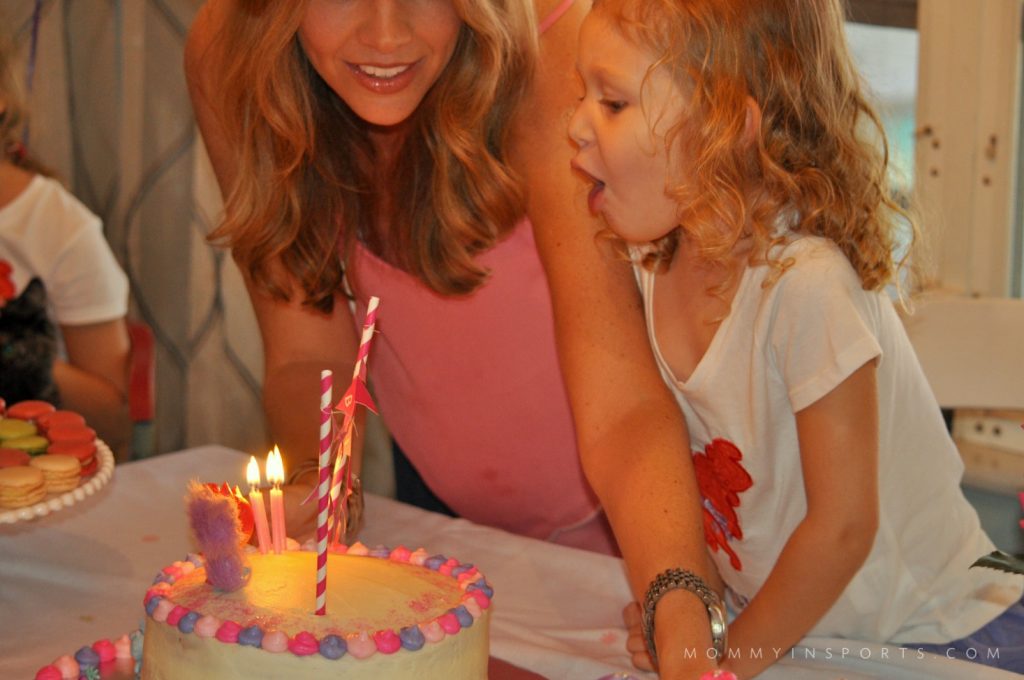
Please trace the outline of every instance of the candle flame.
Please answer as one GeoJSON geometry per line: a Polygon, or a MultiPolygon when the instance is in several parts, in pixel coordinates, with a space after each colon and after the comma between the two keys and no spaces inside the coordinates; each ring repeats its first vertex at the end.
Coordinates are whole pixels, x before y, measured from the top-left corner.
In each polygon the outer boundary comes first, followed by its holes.
{"type": "Polygon", "coordinates": [[[247,481],[251,489],[255,489],[259,487],[261,482],[260,470],[255,456],[251,456],[250,461],[247,467],[247,474],[246,472],[247,481]]]}
{"type": "Polygon", "coordinates": [[[282,458],[278,446],[275,445],[274,449],[268,453],[266,464],[266,475],[269,482],[276,488],[283,484],[285,478],[282,458]]]}

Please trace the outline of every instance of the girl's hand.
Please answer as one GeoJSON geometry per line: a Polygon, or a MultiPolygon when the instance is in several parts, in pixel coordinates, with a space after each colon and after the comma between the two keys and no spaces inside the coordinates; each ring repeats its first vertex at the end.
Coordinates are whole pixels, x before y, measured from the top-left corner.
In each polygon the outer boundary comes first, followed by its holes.
{"type": "Polygon", "coordinates": [[[640,605],[635,601],[630,603],[624,608],[622,613],[624,622],[628,632],[626,648],[630,654],[632,663],[639,669],[649,671],[654,670],[652,661],[647,649],[642,633],[640,605]]]}

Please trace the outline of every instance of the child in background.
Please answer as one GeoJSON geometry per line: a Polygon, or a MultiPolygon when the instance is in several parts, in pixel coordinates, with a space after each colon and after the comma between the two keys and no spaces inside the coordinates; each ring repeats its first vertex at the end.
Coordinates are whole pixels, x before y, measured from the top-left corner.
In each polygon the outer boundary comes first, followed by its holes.
{"type": "MultiPolygon", "coordinates": [[[[913,242],[913,222],[894,200],[887,182],[884,134],[863,93],[846,47],[839,0],[596,0],[581,30],[577,66],[586,91],[569,125],[577,151],[573,166],[590,181],[589,208],[600,213],[636,269],[652,345],[664,377],[685,414],[704,511],[706,539],[736,616],[728,628],[728,650],[720,665],[744,678],[756,675],[807,634],[896,643],[1024,672],[1024,609],[1020,577],[969,566],[994,548],[959,488],[963,466],[885,287],[899,282],[895,250],[913,242]]],[[[635,625],[629,643],[635,664],[650,667],[646,646],[635,625]]]]}
{"type": "Polygon", "coordinates": [[[25,399],[42,399],[82,414],[113,451],[124,451],[130,432],[128,394],[129,338],[125,319],[128,305],[128,281],[105,241],[100,220],[45,172],[26,151],[20,140],[26,115],[12,71],[9,50],[0,45],[0,395],[9,405],[25,399]]]}

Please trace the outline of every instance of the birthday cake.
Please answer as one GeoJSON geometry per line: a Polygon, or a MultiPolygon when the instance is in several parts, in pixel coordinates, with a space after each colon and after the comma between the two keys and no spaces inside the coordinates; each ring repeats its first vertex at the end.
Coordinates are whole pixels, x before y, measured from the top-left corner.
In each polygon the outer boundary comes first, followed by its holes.
{"type": "Polygon", "coordinates": [[[146,617],[141,674],[142,680],[318,677],[469,680],[486,678],[489,654],[488,610],[492,591],[476,567],[420,550],[378,548],[370,550],[358,543],[328,555],[326,615],[315,615],[316,552],[304,551],[247,555],[249,581],[234,592],[220,592],[208,583],[203,559],[193,556],[164,568],[144,597],[146,617]]]}

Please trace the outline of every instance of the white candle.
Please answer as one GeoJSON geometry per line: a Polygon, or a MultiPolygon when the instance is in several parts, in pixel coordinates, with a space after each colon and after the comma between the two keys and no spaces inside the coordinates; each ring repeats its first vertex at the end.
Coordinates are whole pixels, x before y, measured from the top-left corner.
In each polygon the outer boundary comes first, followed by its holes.
{"type": "Polygon", "coordinates": [[[284,481],[283,463],[277,445],[268,455],[266,465],[266,473],[268,480],[273,486],[270,492],[270,507],[272,542],[274,554],[282,554],[286,544],[286,532],[283,495],[281,487],[284,481]]]}
{"type": "Polygon", "coordinates": [[[260,554],[266,554],[270,548],[271,541],[263,493],[260,487],[260,472],[255,456],[252,456],[247,468],[247,480],[250,487],[249,500],[254,519],[254,524],[257,536],[260,554]]]}

